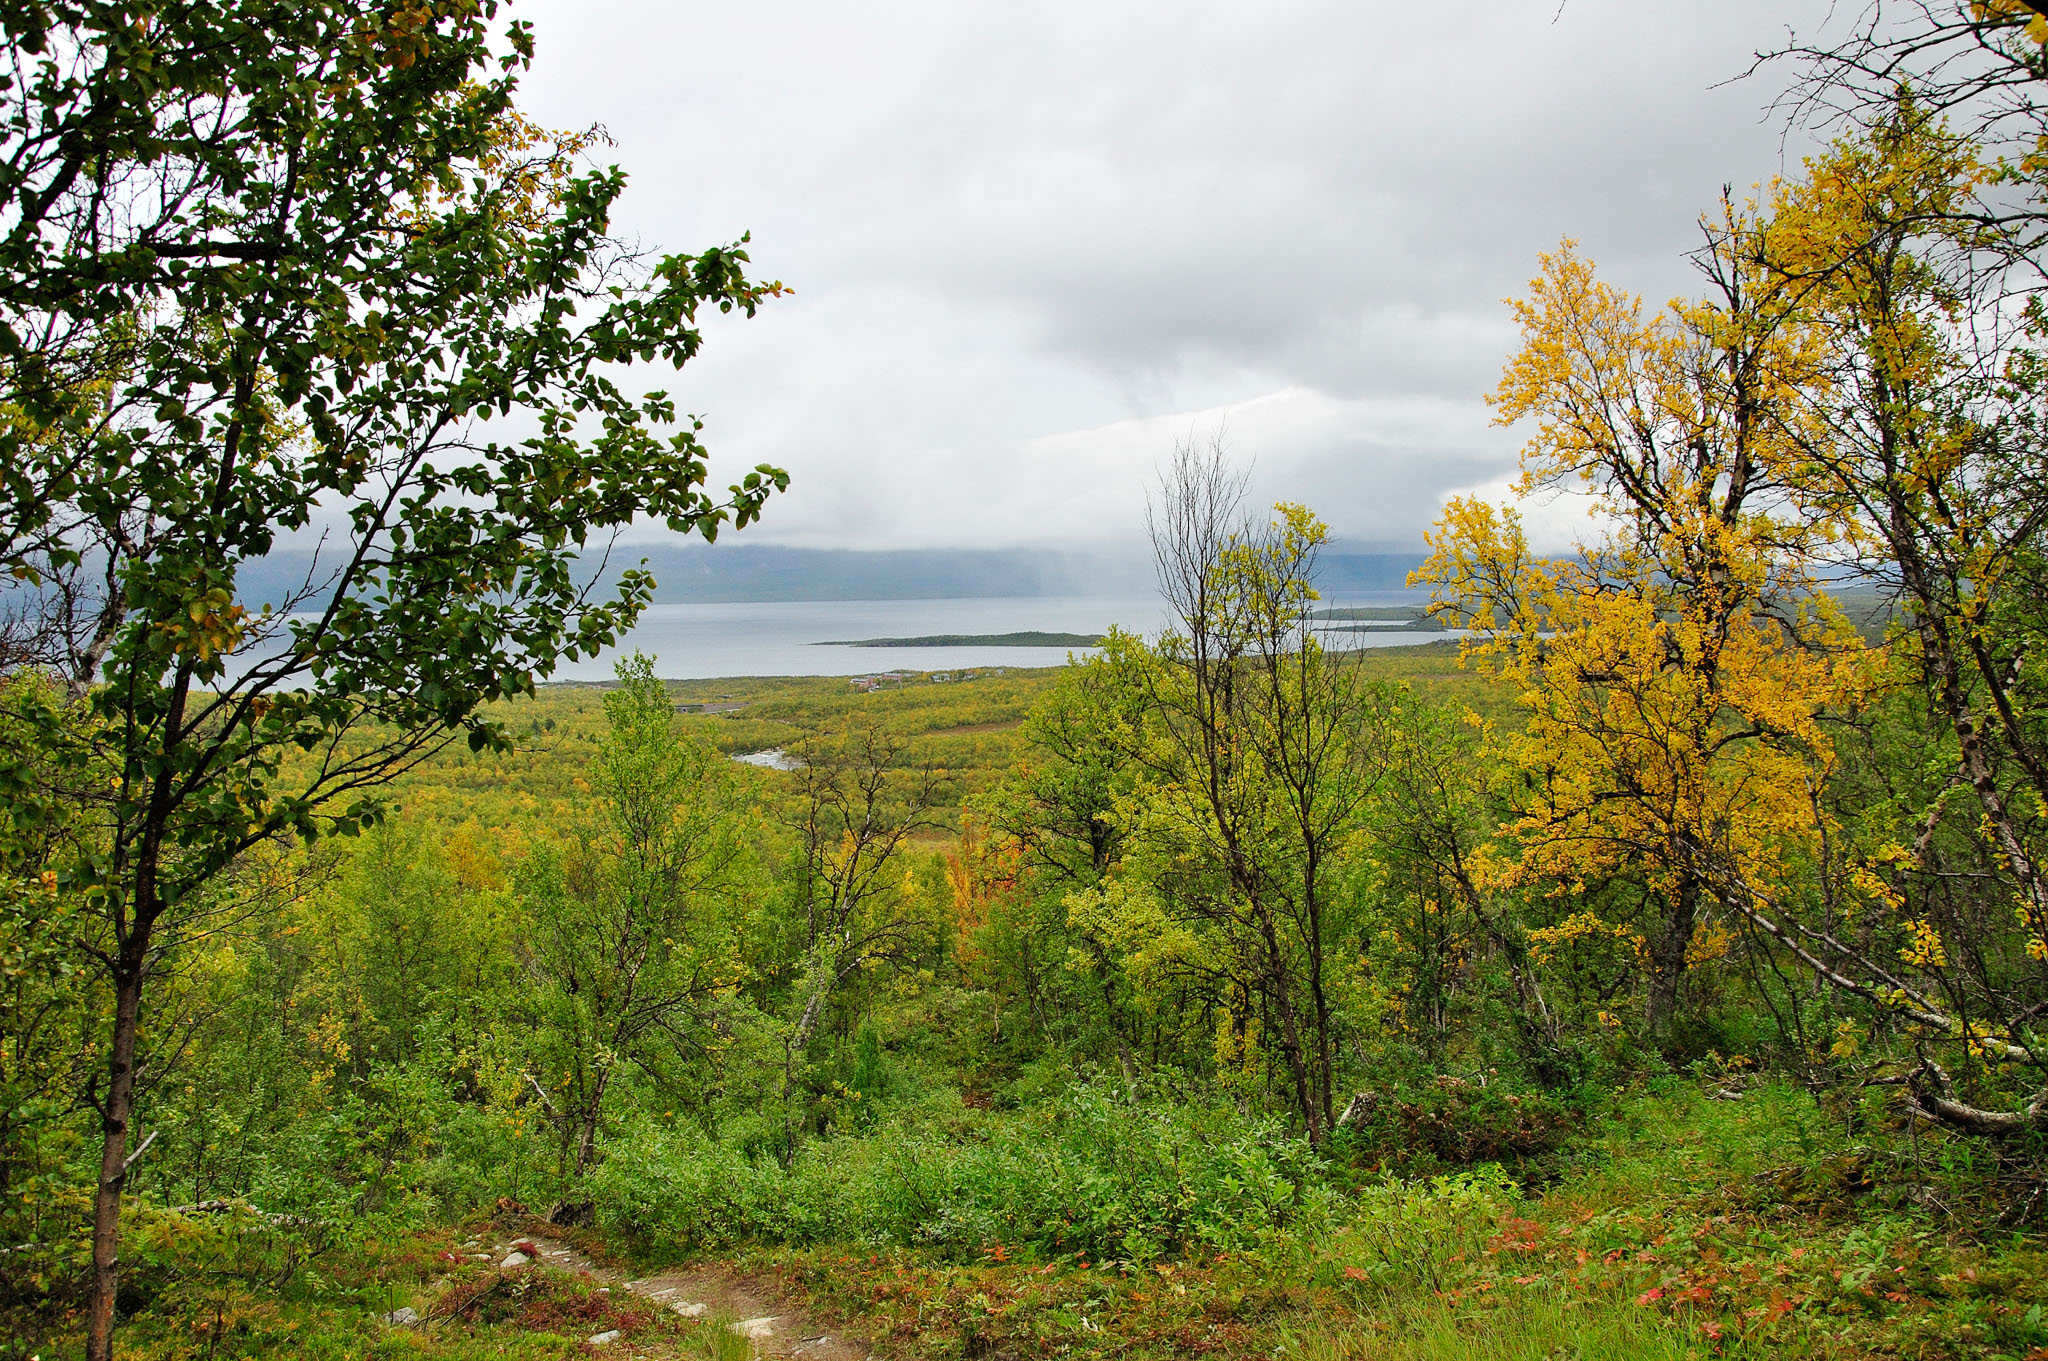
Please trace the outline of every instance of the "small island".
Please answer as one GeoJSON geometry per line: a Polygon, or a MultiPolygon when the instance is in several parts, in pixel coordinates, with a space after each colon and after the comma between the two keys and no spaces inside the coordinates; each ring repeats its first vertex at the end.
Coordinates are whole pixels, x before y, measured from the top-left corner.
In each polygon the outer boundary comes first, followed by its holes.
{"type": "Polygon", "coordinates": [[[1358,633],[1382,630],[1443,632],[1446,626],[1441,619],[1430,617],[1426,606],[1417,604],[1391,607],[1345,607],[1325,609],[1317,612],[1315,618],[1322,622],[1321,630],[1328,633],[1358,633]]]}
{"type": "Polygon", "coordinates": [[[1324,609],[1316,612],[1314,618],[1330,621],[1361,621],[1385,623],[1414,623],[1428,621],[1428,606],[1421,604],[1387,607],[1341,607],[1324,609]]]}
{"type": "Polygon", "coordinates": [[[978,635],[954,634],[856,640],[827,640],[812,645],[822,646],[880,647],[1060,647],[1067,648],[1100,646],[1104,635],[1061,632],[1019,631],[1009,633],[978,635]]]}

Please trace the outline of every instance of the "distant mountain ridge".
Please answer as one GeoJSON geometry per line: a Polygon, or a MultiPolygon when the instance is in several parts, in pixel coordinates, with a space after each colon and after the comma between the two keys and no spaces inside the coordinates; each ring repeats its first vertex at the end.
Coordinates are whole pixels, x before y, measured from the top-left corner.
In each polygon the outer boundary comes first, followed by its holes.
{"type": "MultiPolygon", "coordinates": [[[[657,601],[770,601],[1120,595],[1149,592],[1156,585],[1150,556],[1044,549],[818,549],[736,544],[729,546],[622,545],[613,552],[609,571],[623,570],[643,557],[658,583],[657,601]]],[[[1316,584],[1326,592],[1402,589],[1408,573],[1424,561],[1424,555],[1335,552],[1321,557],[1316,584]]]]}
{"type": "MultiPolygon", "coordinates": [[[[629,543],[615,546],[602,566],[602,581],[616,581],[620,573],[643,564],[656,577],[658,603],[718,603],[1139,595],[1154,589],[1153,567],[1148,555],[1048,549],[826,549],[740,543],[703,544],[629,543]]],[[[1423,555],[1336,551],[1320,558],[1316,585],[1327,594],[1401,589],[1423,555]]],[[[286,551],[243,567],[237,596],[247,605],[275,604],[302,589],[314,560],[310,551],[286,551]]]]}
{"type": "Polygon", "coordinates": [[[658,603],[927,599],[1114,594],[1133,574],[1128,563],[1103,555],[1024,549],[910,549],[888,550],[820,549],[738,543],[729,545],[620,545],[612,552],[610,572],[644,563],[657,580],[658,603]]]}

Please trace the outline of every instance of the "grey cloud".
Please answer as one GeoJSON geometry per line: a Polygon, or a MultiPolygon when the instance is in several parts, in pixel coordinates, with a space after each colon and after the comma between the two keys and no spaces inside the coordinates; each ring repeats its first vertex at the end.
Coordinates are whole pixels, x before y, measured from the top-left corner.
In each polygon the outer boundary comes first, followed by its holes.
{"type": "Polygon", "coordinates": [[[734,462],[780,461],[798,485],[756,534],[790,542],[884,544],[1093,539],[1134,533],[1142,484],[1173,433],[1267,397],[1301,419],[1261,418],[1262,467],[1347,532],[1373,541],[1413,541],[1446,493],[1504,475],[1516,441],[1488,426],[1482,399],[1514,337],[1500,298],[1523,288],[1540,251],[1573,234],[1615,280],[1659,300],[1689,286],[1682,255],[1722,182],[1746,185],[1781,168],[1780,131],[1760,114],[1775,87],[1755,81],[1717,87],[1793,22],[1818,23],[1828,0],[1742,0],[1706,7],[1595,0],[1502,0],[1479,6],[1335,3],[752,4],[742,7],[631,0],[597,6],[548,0],[519,7],[536,22],[542,54],[526,102],[545,122],[607,124],[634,179],[625,225],[652,243],[685,249],[753,228],[757,263],[799,290],[757,322],[719,327],[677,396],[710,418],[714,448],[734,462]]]}
{"type": "Polygon", "coordinates": [[[1774,168],[1777,133],[1758,119],[1756,86],[1709,90],[1773,34],[1774,5],[1730,5],[1691,19],[1668,7],[1578,2],[1553,26],[1551,5],[1429,6],[1004,7],[972,10],[880,131],[856,188],[921,208],[902,239],[845,238],[904,284],[1019,303],[1039,320],[1045,344],[1112,364],[1161,365],[1185,348],[1236,354],[1246,364],[1357,314],[1400,306],[1494,313],[1499,295],[1525,278],[1533,255],[1568,232],[1605,236],[1623,268],[1655,256],[1657,282],[1678,283],[1673,251],[1722,180],[1747,181],[1774,168]]]}

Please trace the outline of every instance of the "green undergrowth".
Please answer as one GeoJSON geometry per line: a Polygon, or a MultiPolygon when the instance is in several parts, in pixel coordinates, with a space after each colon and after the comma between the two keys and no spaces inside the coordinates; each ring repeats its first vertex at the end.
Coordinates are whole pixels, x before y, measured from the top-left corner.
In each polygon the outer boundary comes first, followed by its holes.
{"type": "MultiPolygon", "coordinates": [[[[1969,1175],[1890,1160],[1846,1137],[1804,1091],[1762,1084],[1720,1101],[1674,1079],[1620,1099],[1569,1146],[1570,1166],[1537,1192],[1491,1163],[1412,1179],[1343,1174],[1274,1128],[1212,1107],[1122,1105],[1113,1087],[1085,1087],[1036,1111],[993,1113],[959,1107],[821,1142],[789,1168],[673,1135],[615,1145],[597,1184],[599,1226],[572,1236],[642,1268],[694,1259],[777,1279],[834,1331],[872,1339],[881,1357],[1247,1357],[1620,1361],[1720,1357],[1908,1358],[1930,1361],[2048,1358],[2048,1253],[2032,1228],[1999,1224],[1972,1201],[1969,1175]]],[[[488,1249],[517,1236],[526,1219],[456,1229],[366,1225],[315,1248],[249,1216],[152,1215],[136,1236],[123,1357],[553,1357],[585,1354],[588,1335],[620,1328],[622,1356],[703,1356],[730,1338],[567,1273],[495,1269],[488,1249]],[[396,1328],[384,1316],[409,1305],[424,1322],[396,1328]]],[[[50,1321],[30,1355],[75,1355],[75,1318],[50,1321]]]]}
{"type": "Polygon", "coordinates": [[[808,1144],[790,1164],[707,1138],[690,1126],[641,1123],[613,1140],[590,1187],[599,1224],[616,1239],[671,1252],[727,1249],[757,1242],[920,1248],[945,1261],[975,1260],[993,1243],[1035,1257],[1117,1258],[1142,1263],[1194,1253],[1253,1251],[1291,1234],[1321,1234],[1338,1204],[1321,1159],[1273,1118],[1245,1118],[1231,1106],[1156,1099],[1140,1104],[1108,1085],[1084,1085],[1036,1107],[1014,1112],[977,1111],[950,1095],[903,1110],[865,1134],[838,1136],[808,1144]]]}
{"type": "Polygon", "coordinates": [[[753,1249],[747,1265],[778,1271],[899,1356],[1287,1356],[1327,1361],[1343,1358],[1627,1361],[1687,1357],[2048,1358],[2048,1258],[2036,1233],[1992,1223],[1969,1210],[1965,1181],[1925,1182],[1841,1137],[1807,1094],[1777,1084],[1755,1087],[1732,1100],[1707,1100],[1685,1083],[1626,1098],[1571,1149],[1577,1166],[1534,1195],[1495,1167],[1366,1184],[1320,1213],[1261,1234],[1257,1247],[1148,1259],[1074,1252],[1048,1257],[1032,1242],[987,1242],[974,1261],[926,1249],[839,1244],[753,1249]]]}

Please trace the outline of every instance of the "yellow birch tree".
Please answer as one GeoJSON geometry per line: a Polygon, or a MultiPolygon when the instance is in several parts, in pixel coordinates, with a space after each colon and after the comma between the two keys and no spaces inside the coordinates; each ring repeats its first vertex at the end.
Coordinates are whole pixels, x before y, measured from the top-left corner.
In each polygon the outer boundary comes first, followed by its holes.
{"type": "Polygon", "coordinates": [[[1513,304],[1523,339],[1492,398],[1499,424],[1534,422],[1516,491],[1521,498],[1569,490],[1589,499],[1595,530],[1563,557],[1538,558],[1517,510],[1463,497],[1451,502],[1429,539],[1434,554],[1416,576],[1434,589],[1434,611],[1473,630],[1465,655],[1516,685],[1527,724],[1500,737],[1501,754],[1520,775],[1509,832],[1514,852],[1495,868],[1500,885],[1568,899],[1617,880],[1639,886],[1646,1030],[1669,1043],[1685,980],[1727,878],[1774,883],[1819,834],[1814,793],[1832,758],[1821,716],[1856,690],[1860,645],[1809,572],[1821,524],[1787,511],[1785,496],[1798,394],[1821,372],[1813,337],[1780,304],[1752,260],[1762,225],[1728,206],[1701,258],[1710,297],[1648,313],[1640,300],[1605,285],[1569,242],[1546,257],[1528,299],[1513,304]]]}
{"type": "Polygon", "coordinates": [[[1910,1023],[1917,1053],[1906,1080],[1920,1113],[1963,1130],[1997,1134],[2048,1127],[2048,1072],[2034,1023],[2048,967],[2048,676],[2042,669],[2048,478],[2042,395],[2048,391],[2048,317],[2037,294],[2017,298],[2002,267],[2029,249],[2044,156],[1994,164],[1904,91],[1882,119],[1810,163],[1802,181],[1781,188],[1758,260],[1824,345],[1828,370],[1786,429],[1796,447],[1797,495],[1812,520],[1839,527],[1857,562],[1891,590],[1899,608],[1892,648],[1901,678],[1924,693],[1930,721],[1922,763],[1949,775],[1857,868],[1855,883],[1901,945],[1865,952],[1802,925],[1787,904],[1758,902],[1752,915],[1820,974],[1910,1023]],[[2017,185],[2035,195],[2026,212],[2001,205],[2017,185]],[[1948,886],[1961,879],[1987,888],[1959,895],[1948,886]]]}

